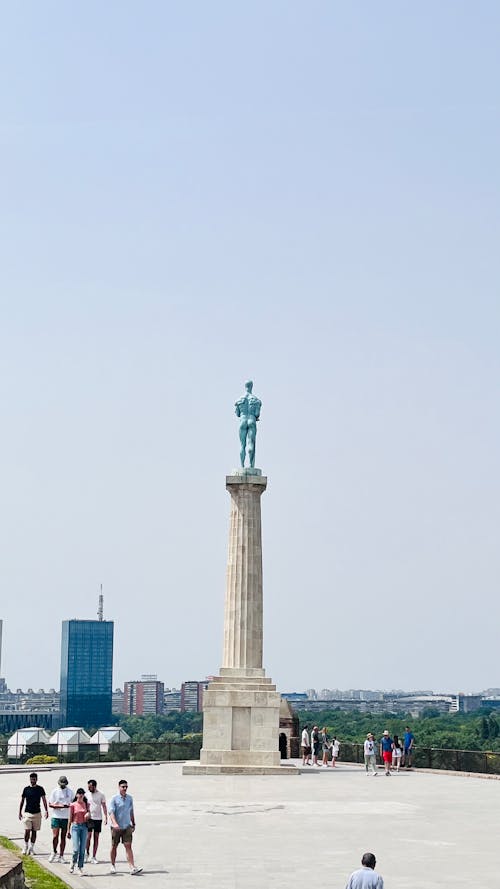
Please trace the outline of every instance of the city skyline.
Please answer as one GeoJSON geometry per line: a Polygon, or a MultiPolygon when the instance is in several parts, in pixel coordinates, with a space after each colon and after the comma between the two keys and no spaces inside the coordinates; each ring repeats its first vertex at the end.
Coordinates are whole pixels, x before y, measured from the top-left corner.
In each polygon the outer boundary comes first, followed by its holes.
{"type": "Polygon", "coordinates": [[[239,462],[238,422],[233,407],[249,377],[262,404],[255,463],[269,479],[262,501],[265,667],[280,691],[304,686],[481,688],[498,684],[500,473],[498,242],[500,233],[498,4],[417,4],[276,3],[183,5],[111,3],[6,5],[2,21],[0,150],[5,178],[0,209],[0,349],[2,506],[0,510],[3,670],[10,685],[25,687],[34,680],[25,652],[26,635],[37,632],[39,686],[57,685],[61,620],[94,618],[99,585],[103,583],[106,618],[116,621],[114,675],[120,685],[142,668],[179,684],[185,676],[215,674],[220,667],[229,507],[225,478],[239,462]]]}

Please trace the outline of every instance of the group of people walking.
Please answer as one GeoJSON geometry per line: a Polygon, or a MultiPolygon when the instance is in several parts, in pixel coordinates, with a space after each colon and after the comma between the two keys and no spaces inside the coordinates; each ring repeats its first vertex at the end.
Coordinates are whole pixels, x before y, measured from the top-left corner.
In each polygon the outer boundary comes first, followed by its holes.
{"type": "Polygon", "coordinates": [[[142,868],[135,865],[132,847],[132,839],[136,824],[132,797],[127,793],[128,785],[127,780],[119,780],[118,794],[114,795],[107,806],[105,795],[97,789],[96,779],[88,779],[86,790],[80,786],[75,793],[69,786],[67,777],[62,775],[47,801],[45,790],[38,782],[37,772],[32,772],[29,777],[31,783],[23,789],[19,809],[19,817],[25,828],[23,854],[34,855],[37,832],[41,829],[42,805],[47,819],[51,809],[52,851],[48,862],[67,863],[64,856],[67,838],[72,840],[72,858],[70,868],[72,874],[77,866],[80,876],[84,873],[84,863],[98,864],[97,855],[102,825],[107,825],[109,816],[111,831],[111,874],[117,873],[115,865],[118,846],[123,843],[131,875],[142,873],[142,868]]]}
{"type": "Polygon", "coordinates": [[[377,744],[373,734],[369,732],[364,743],[364,757],[366,774],[378,775],[377,766],[377,747],[384,765],[385,775],[390,776],[392,767],[398,773],[402,767],[411,768],[414,744],[414,736],[410,729],[407,725],[402,741],[396,734],[392,738],[387,728],[377,744]]]}
{"type": "Polygon", "coordinates": [[[336,737],[329,738],[326,727],[319,731],[318,726],[313,726],[310,735],[308,725],[303,728],[301,740],[303,765],[329,766],[334,767],[339,754],[340,745],[336,737]],[[319,762],[319,756],[323,756],[321,762],[319,762]]]}

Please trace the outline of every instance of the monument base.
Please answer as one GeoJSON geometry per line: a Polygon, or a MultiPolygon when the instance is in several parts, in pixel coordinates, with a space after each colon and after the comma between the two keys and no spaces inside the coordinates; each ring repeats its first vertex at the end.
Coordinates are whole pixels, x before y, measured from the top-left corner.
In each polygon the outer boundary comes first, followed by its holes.
{"type": "Polygon", "coordinates": [[[203,765],[199,762],[194,761],[184,763],[182,770],[182,775],[253,775],[300,775],[300,770],[294,765],[281,765],[276,767],[254,766],[203,765]]]}
{"type": "Polygon", "coordinates": [[[199,763],[187,763],[183,769],[183,774],[284,774],[295,773],[295,767],[282,766],[279,748],[279,719],[281,699],[270,679],[266,678],[263,669],[221,668],[221,674],[212,680],[204,694],[203,709],[204,718],[203,733],[203,746],[201,750],[199,763]]]}

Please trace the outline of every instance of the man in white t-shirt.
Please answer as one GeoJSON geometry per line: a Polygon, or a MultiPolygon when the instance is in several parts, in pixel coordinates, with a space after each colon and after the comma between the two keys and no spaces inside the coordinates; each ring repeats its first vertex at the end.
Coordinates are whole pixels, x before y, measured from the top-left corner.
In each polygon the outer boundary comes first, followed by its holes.
{"type": "Polygon", "coordinates": [[[69,807],[73,800],[75,795],[73,790],[68,785],[68,780],[66,776],[61,776],[58,780],[58,786],[51,793],[48,802],[48,806],[51,810],[51,825],[53,836],[53,851],[49,858],[49,862],[54,862],[65,863],[64,854],[69,814],[69,807]],[[60,838],[59,855],[58,852],[59,836],[60,838]]]}
{"type": "Polygon", "coordinates": [[[367,777],[369,774],[369,769],[371,768],[373,776],[377,776],[376,752],[376,743],[373,734],[369,733],[364,743],[364,756],[365,766],[367,777]]]}
{"type": "Polygon", "coordinates": [[[307,724],[302,731],[301,742],[302,751],[303,759],[303,765],[311,765],[311,749],[308,728],[307,724]]]}
{"type": "Polygon", "coordinates": [[[95,779],[89,779],[88,784],[88,791],[86,795],[90,811],[90,819],[88,823],[88,833],[86,847],[86,860],[89,861],[90,847],[93,834],[93,854],[90,863],[97,864],[97,853],[99,841],[99,837],[102,829],[103,817],[104,814],[104,824],[107,825],[108,821],[108,817],[105,794],[97,790],[97,783],[95,779]]]}

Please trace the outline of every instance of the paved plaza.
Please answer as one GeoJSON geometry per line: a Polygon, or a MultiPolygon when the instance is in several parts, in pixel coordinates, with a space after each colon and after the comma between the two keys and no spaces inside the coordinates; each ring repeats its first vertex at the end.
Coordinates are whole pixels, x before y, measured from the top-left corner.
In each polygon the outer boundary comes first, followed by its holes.
{"type": "MultiPolygon", "coordinates": [[[[86,865],[87,877],[69,876],[68,865],[48,865],[51,834],[48,822],[44,821],[37,845],[38,859],[76,888],[84,882],[98,889],[127,885],[130,880],[139,880],[151,889],[169,886],[182,889],[291,889],[316,886],[344,889],[347,875],[358,866],[363,851],[374,851],[387,889],[499,888],[497,845],[500,781],[414,772],[368,778],[360,767],[339,764],[335,770],[318,768],[296,777],[222,776],[182,776],[180,763],[162,764],[39,769],[39,781],[49,794],[61,774],[67,773],[71,787],[86,786],[88,777],[95,777],[108,798],[114,793],[119,779],[126,776],[135,802],[137,829],[133,843],[137,863],[145,868],[139,877],[129,877],[122,848],[118,857],[118,875],[109,876],[109,836],[107,830],[102,834],[100,856],[105,860],[96,866],[86,865]]],[[[17,817],[21,789],[28,781],[29,768],[20,773],[0,772],[0,833],[21,842],[22,830],[17,817]]]]}

